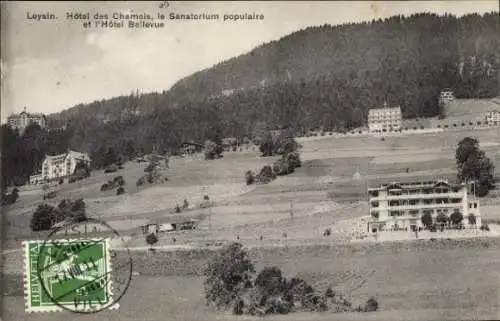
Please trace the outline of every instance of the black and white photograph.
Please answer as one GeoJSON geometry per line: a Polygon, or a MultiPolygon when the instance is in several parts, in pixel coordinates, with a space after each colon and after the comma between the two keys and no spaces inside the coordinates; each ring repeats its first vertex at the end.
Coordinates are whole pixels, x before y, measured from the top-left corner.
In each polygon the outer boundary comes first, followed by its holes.
{"type": "Polygon", "coordinates": [[[454,1],[1,1],[0,256],[0,321],[208,321],[405,320],[410,321],[500,320],[500,41],[500,5],[498,1],[454,1]]]}

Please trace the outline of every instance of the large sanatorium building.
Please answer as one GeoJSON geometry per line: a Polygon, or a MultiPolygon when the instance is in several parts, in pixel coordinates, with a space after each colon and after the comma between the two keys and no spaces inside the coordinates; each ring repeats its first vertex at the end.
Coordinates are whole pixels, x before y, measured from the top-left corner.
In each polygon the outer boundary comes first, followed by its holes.
{"type": "Polygon", "coordinates": [[[9,116],[7,120],[8,124],[14,129],[18,129],[20,134],[23,134],[25,129],[32,123],[37,123],[41,128],[45,128],[46,122],[46,118],[44,114],[38,113],[28,113],[25,106],[23,112],[9,116]]]}
{"type": "Polygon", "coordinates": [[[44,182],[67,177],[73,174],[78,163],[81,162],[86,163],[89,167],[91,162],[89,156],[85,153],[81,153],[69,150],[67,153],[52,156],[48,155],[45,158],[42,164],[41,174],[34,175],[30,177],[30,184],[39,184],[44,182]]]}
{"type": "Polygon", "coordinates": [[[386,103],[383,108],[378,108],[370,109],[368,115],[368,126],[370,132],[386,132],[397,131],[401,128],[402,120],[402,114],[400,106],[396,107],[388,108],[386,103]]]}
{"type": "Polygon", "coordinates": [[[386,230],[400,230],[415,231],[424,227],[421,218],[424,214],[428,213],[432,215],[433,222],[436,222],[436,217],[441,213],[445,214],[449,218],[452,213],[457,210],[461,212],[463,216],[463,225],[471,227],[468,218],[471,213],[475,216],[475,222],[474,226],[481,226],[481,221],[479,201],[472,195],[468,194],[469,187],[465,184],[455,185],[443,180],[436,181],[405,183],[398,183],[384,184],[375,188],[368,188],[369,202],[369,209],[372,219],[368,224],[368,231],[373,233],[386,230]]]}

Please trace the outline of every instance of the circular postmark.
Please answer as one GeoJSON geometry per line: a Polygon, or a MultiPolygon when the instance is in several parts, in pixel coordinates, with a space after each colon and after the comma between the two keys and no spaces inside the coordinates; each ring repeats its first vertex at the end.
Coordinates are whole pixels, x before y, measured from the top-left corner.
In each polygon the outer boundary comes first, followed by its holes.
{"type": "Polygon", "coordinates": [[[39,247],[36,268],[36,272],[42,289],[41,294],[48,303],[76,313],[93,313],[108,309],[118,308],[118,302],[126,292],[131,282],[133,264],[128,247],[118,251],[110,251],[110,240],[118,238],[125,243],[119,233],[108,224],[96,219],[88,218],[79,222],[69,222],[52,230],[48,236],[39,247]]]}

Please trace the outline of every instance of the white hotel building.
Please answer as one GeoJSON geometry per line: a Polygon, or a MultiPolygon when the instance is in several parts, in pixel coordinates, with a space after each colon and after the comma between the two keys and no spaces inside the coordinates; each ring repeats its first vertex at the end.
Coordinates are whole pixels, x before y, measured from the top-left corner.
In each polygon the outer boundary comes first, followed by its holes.
{"type": "Polygon", "coordinates": [[[51,156],[47,155],[44,160],[42,164],[42,169],[40,174],[34,175],[30,177],[30,184],[37,184],[53,180],[67,177],[73,174],[78,163],[83,162],[90,166],[91,161],[88,155],[84,153],[75,152],[70,150],[66,153],[58,155],[51,156]]]}
{"type": "Polygon", "coordinates": [[[468,195],[468,188],[466,184],[457,185],[449,184],[447,181],[441,180],[439,181],[404,183],[397,183],[385,184],[375,188],[368,188],[369,202],[369,209],[372,219],[368,224],[368,232],[374,233],[379,231],[398,230],[416,231],[424,227],[421,219],[422,215],[427,213],[431,214],[434,223],[439,214],[444,213],[449,217],[455,210],[459,210],[463,216],[462,224],[466,227],[481,226],[481,221],[479,201],[472,195],[468,195]],[[476,222],[475,226],[470,226],[468,217],[471,213],[475,216],[476,222]]]}
{"type": "Polygon", "coordinates": [[[370,109],[368,115],[368,122],[369,132],[387,132],[396,131],[401,128],[402,120],[402,114],[400,106],[396,107],[388,108],[386,103],[383,108],[378,108],[370,109]]]}

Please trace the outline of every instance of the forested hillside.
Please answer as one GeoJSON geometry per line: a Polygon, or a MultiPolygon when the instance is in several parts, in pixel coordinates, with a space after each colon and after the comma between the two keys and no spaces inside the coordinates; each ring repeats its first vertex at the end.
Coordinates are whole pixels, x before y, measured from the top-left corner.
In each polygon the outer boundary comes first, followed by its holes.
{"type": "MultiPolygon", "coordinates": [[[[237,136],[252,135],[256,129],[290,128],[302,132],[321,127],[327,130],[342,130],[362,125],[370,108],[381,106],[385,100],[390,105],[400,105],[405,117],[433,116],[441,113],[437,98],[441,89],[447,87],[452,88],[459,98],[492,97],[499,95],[500,55],[500,26],[498,12],[482,15],[474,14],[458,18],[450,15],[419,14],[408,17],[398,16],[371,22],[333,26],[310,27],[261,46],[244,55],[226,61],[181,80],[169,90],[161,93],[134,93],[130,95],[77,106],[49,117],[50,127],[67,126],[64,140],[70,148],[87,153],[96,159],[111,147],[126,158],[142,152],[150,152],[155,145],[160,151],[175,151],[185,139],[202,142],[219,131],[225,136],[237,136]]],[[[43,148],[27,147],[18,153],[42,153],[43,148]]],[[[14,157],[3,152],[2,157],[14,157]]]]}

